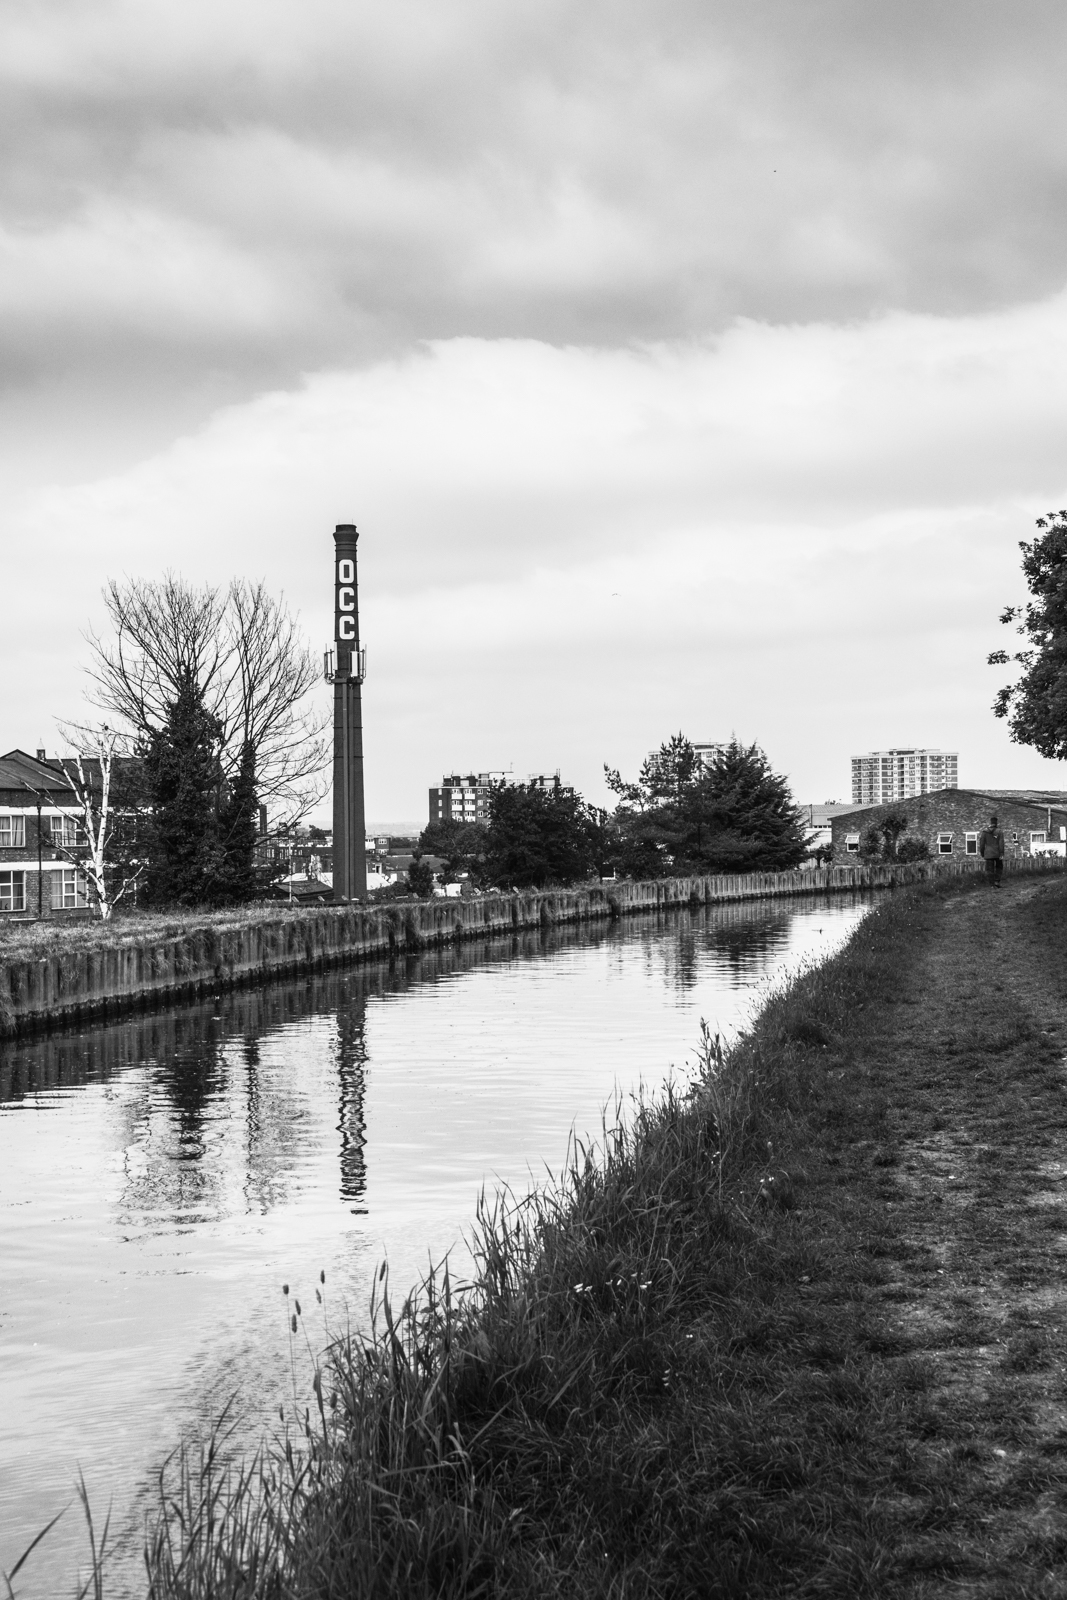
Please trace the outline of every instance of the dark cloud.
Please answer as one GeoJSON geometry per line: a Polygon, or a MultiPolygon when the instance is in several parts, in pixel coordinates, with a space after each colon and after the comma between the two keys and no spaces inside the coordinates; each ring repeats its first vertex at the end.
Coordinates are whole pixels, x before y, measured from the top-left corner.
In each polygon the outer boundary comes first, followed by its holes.
{"type": "Polygon", "coordinates": [[[3,131],[0,333],[10,381],[83,370],[132,391],[169,369],[179,389],[215,373],[236,393],[318,366],[365,359],[428,337],[517,335],[602,345],[697,335],[740,316],[780,322],[860,317],[890,307],[950,313],[995,307],[1054,290],[1067,278],[1066,136],[1059,107],[1067,15],[1059,5],[797,3],[539,4],[134,4],[12,9],[0,47],[3,131]]]}

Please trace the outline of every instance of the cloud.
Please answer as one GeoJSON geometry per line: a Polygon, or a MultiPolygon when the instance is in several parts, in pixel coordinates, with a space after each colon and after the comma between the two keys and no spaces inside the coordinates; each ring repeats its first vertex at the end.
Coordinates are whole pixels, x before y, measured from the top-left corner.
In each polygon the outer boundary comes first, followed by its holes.
{"type": "Polygon", "coordinates": [[[313,643],[328,640],[331,527],[343,519],[359,523],[363,619],[372,668],[366,696],[371,808],[376,817],[417,816],[438,768],[507,766],[563,772],[596,795],[602,761],[632,769],[647,749],[680,725],[695,737],[758,737],[807,798],[846,793],[849,755],[893,741],[960,748],[962,782],[1058,782],[1058,771],[1011,746],[987,709],[1000,679],[983,666],[1002,606],[1021,592],[1016,541],[1029,535],[1035,515],[1067,498],[1061,446],[1067,417],[1067,295],[1008,311],[952,318],[895,313],[847,326],[738,324],[716,337],[617,351],[516,340],[448,339],[362,369],[329,372],[218,413],[209,424],[133,468],[97,481],[36,491],[7,504],[9,582],[22,599],[7,634],[10,671],[23,688],[23,743],[76,709],[82,628],[105,576],[177,569],[196,580],[261,575],[300,607],[313,643]]]}
{"type": "Polygon", "coordinates": [[[1052,3],[856,6],[848,0],[751,4],[522,1],[502,9],[471,3],[373,5],[329,0],[164,4],[159,0],[103,0],[95,5],[9,8],[0,40],[0,84],[7,149],[0,194],[5,295],[0,305],[0,344],[19,383],[79,366],[136,394],[164,364],[183,385],[192,369],[223,369],[242,395],[309,369],[379,358],[425,339],[517,336],[603,346],[700,337],[743,317],[772,322],[841,320],[893,308],[950,315],[1036,298],[1061,286],[1067,247],[1060,71],[1067,17],[1052,3]]]}

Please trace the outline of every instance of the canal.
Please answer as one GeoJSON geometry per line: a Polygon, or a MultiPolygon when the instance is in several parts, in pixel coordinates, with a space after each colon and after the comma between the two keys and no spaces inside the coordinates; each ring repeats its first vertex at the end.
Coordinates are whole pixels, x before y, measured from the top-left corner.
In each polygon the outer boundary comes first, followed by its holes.
{"type": "MultiPolygon", "coordinates": [[[[306,1349],[292,1369],[282,1282],[310,1305],[323,1270],[330,1326],[365,1317],[371,1283],[384,1257],[397,1300],[446,1251],[460,1278],[471,1264],[462,1241],[482,1186],[525,1189],[562,1165],[571,1133],[596,1135],[605,1105],[687,1075],[703,1018],[729,1037],[753,1012],[770,983],[837,948],[872,904],[869,895],[722,905],[474,943],[241,992],[105,1025],[0,1047],[0,1570],[9,1570],[37,1531],[64,1506],[70,1507],[18,1576],[17,1595],[44,1600],[72,1594],[86,1543],[73,1488],[82,1469],[99,1520],[110,1505],[119,1544],[110,1595],[138,1594],[139,1537],[155,1474],[178,1438],[207,1427],[231,1397],[250,1440],[296,1395],[304,1404],[311,1367],[306,1349]]],[[[311,1341],[325,1343],[326,1329],[317,1306],[311,1341]]]]}

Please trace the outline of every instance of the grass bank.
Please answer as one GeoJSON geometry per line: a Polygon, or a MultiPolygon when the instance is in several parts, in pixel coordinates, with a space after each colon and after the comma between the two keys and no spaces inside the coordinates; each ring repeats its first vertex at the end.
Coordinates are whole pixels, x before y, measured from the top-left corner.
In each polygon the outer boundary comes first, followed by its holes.
{"type": "Polygon", "coordinates": [[[40,921],[0,920],[0,963],[26,959],[41,959],[54,955],[94,951],[155,943],[209,930],[218,931],[244,928],[265,921],[292,921],[307,917],[307,909],[280,901],[265,901],[225,910],[198,908],[154,913],[142,911],[116,914],[105,922],[96,919],[70,922],[47,918],[40,921]]]}
{"type": "MultiPolygon", "coordinates": [[[[750,1034],[725,1055],[707,1038],[698,1078],[609,1134],[597,1159],[580,1154],[558,1189],[481,1217],[479,1282],[460,1296],[440,1277],[396,1313],[382,1299],[373,1337],[338,1339],[314,1384],[303,1432],[238,1469],[216,1445],[173,1462],[160,1519],[149,1533],[147,1590],[153,1597],[624,1596],[1067,1596],[1067,1402],[1062,1335],[1067,1319],[1063,1040],[1067,1033],[1067,881],[1016,879],[997,894],[975,879],[936,883],[901,892],[865,920],[843,953],[769,1002],[750,1034]]],[[[292,1306],[297,1340],[305,1310],[292,1306]]]]}

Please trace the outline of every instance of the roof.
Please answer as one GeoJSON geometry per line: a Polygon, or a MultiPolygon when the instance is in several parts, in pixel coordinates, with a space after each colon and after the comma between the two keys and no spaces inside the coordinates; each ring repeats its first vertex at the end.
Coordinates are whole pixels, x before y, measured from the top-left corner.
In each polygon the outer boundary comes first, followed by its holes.
{"type": "Polygon", "coordinates": [[[1019,803],[1028,803],[1046,807],[1050,805],[1054,808],[1067,808],[1067,791],[1013,790],[991,788],[976,791],[992,798],[1019,803]]]}
{"type": "Polygon", "coordinates": [[[0,789],[13,790],[24,790],[33,793],[43,791],[61,791],[68,796],[71,792],[62,769],[57,762],[42,761],[17,748],[0,756],[0,789]]]}
{"type": "Polygon", "coordinates": [[[822,804],[814,803],[800,805],[802,823],[809,828],[823,828],[829,826],[835,816],[851,813],[860,809],[868,809],[868,807],[858,807],[852,802],[827,802],[822,804]]]}
{"type": "Polygon", "coordinates": [[[854,806],[834,812],[834,820],[844,819],[852,815],[859,817],[866,813],[875,811],[886,812],[911,806],[916,802],[934,801],[943,796],[969,796],[994,804],[999,801],[1032,806],[1036,809],[1050,809],[1067,813],[1067,791],[1052,791],[962,788],[953,787],[930,791],[874,805],[854,806]]]}

